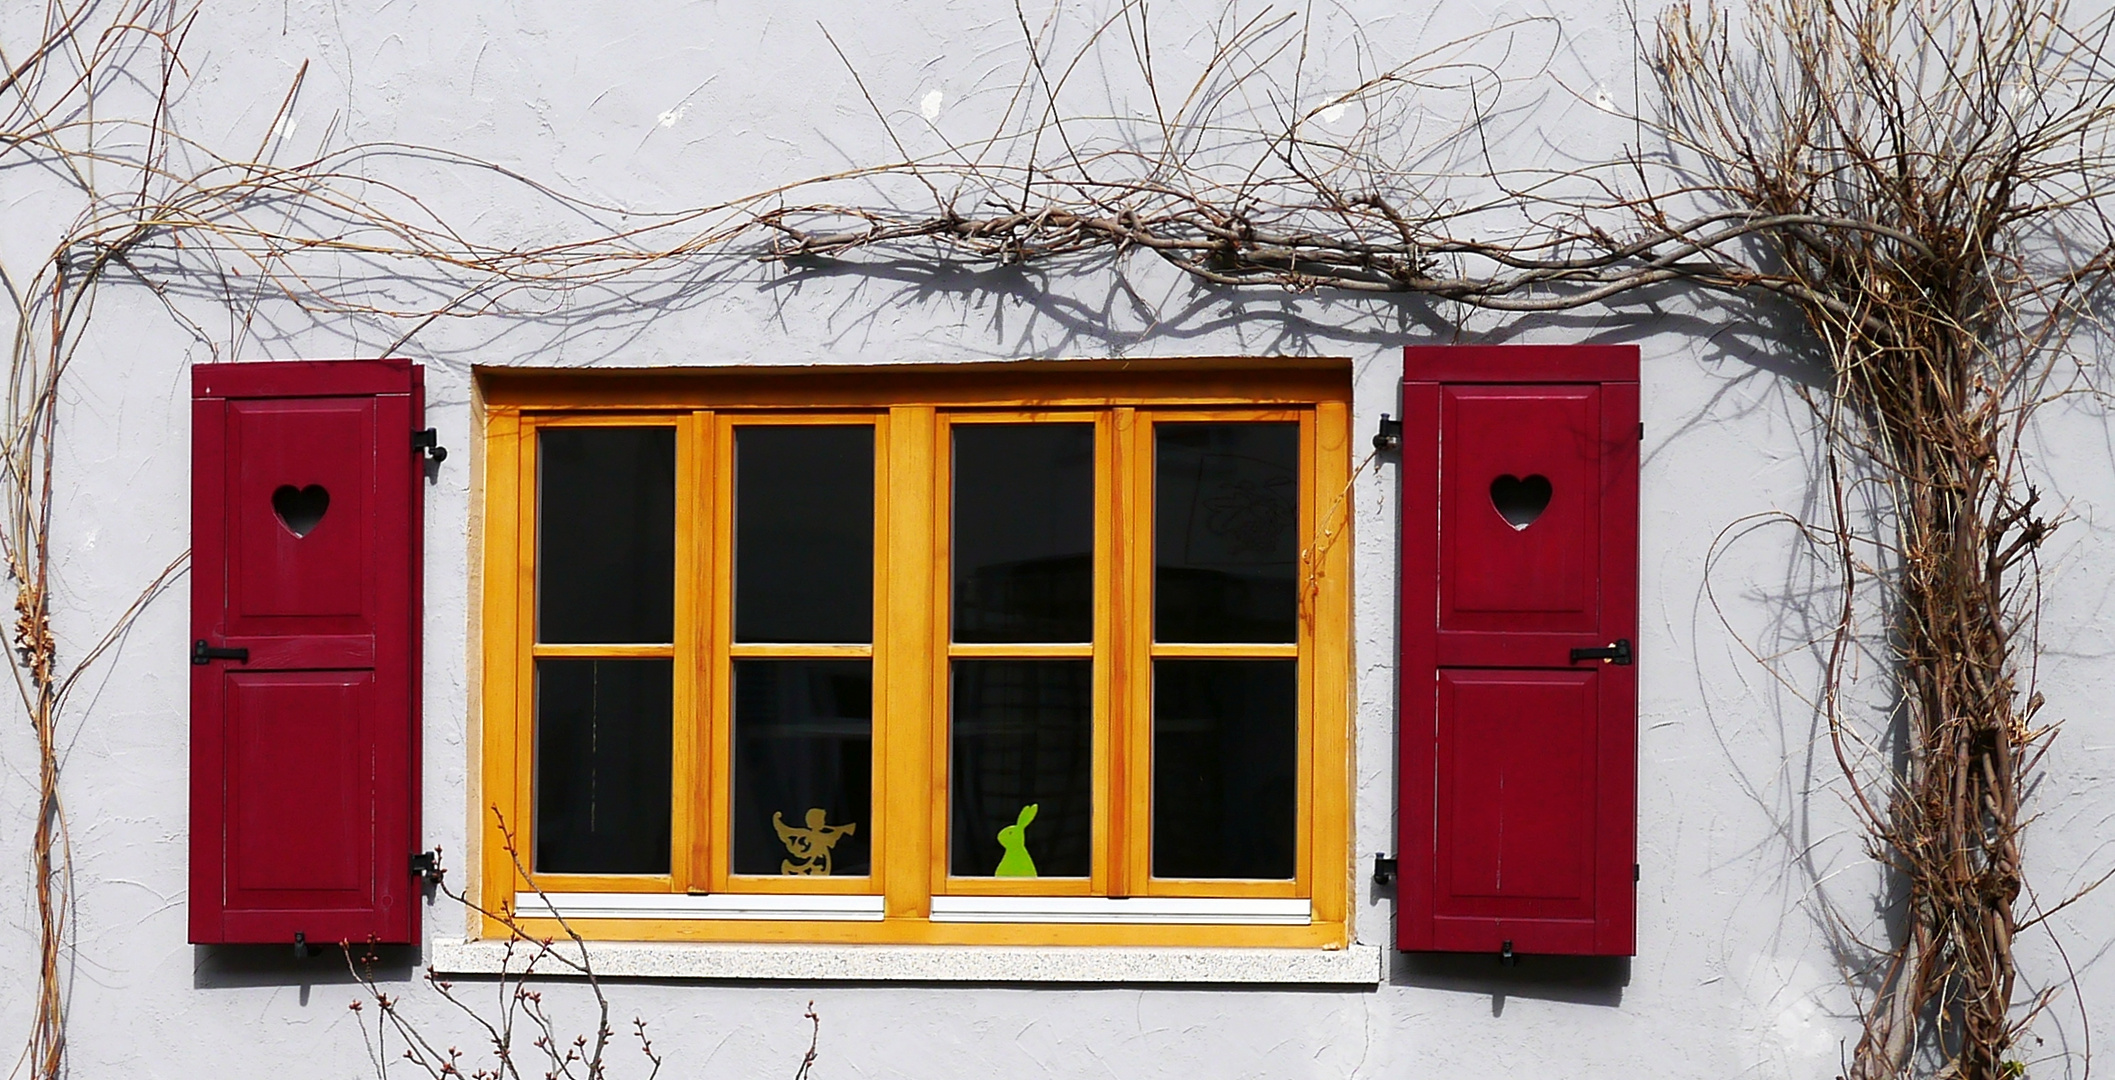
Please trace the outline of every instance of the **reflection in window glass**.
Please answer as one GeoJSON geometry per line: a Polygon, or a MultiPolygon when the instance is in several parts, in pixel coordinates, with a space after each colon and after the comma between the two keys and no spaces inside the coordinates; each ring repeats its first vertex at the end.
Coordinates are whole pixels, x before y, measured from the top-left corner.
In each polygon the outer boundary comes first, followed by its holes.
{"type": "Polygon", "coordinates": [[[872,674],[869,660],[802,660],[746,659],[733,662],[734,764],[732,867],[737,874],[824,876],[864,876],[870,870],[872,762],[872,674]]]}
{"type": "Polygon", "coordinates": [[[672,663],[667,659],[545,659],[535,663],[534,869],[541,873],[666,874],[670,866],[671,816],[672,663]]]}
{"type": "Polygon", "coordinates": [[[1058,660],[958,660],[954,661],[950,737],[950,873],[957,876],[1088,877],[1092,845],[1092,671],[1089,659],[1058,660]]]}
{"type": "Polygon", "coordinates": [[[1081,422],[1032,424],[960,424],[953,426],[953,613],[952,632],[955,642],[1006,642],[1084,643],[1093,637],[1094,428],[1081,422]]]}
{"type": "Polygon", "coordinates": [[[553,643],[666,643],[672,641],[675,493],[675,434],[673,428],[548,427],[538,432],[537,555],[538,641],[553,643]]]}
{"type": "Polygon", "coordinates": [[[1154,665],[1152,874],[1160,878],[1237,879],[1291,879],[1295,869],[1297,734],[1295,659],[1155,660],[1154,665]]]}
{"type": "Polygon", "coordinates": [[[1168,423],[1155,425],[1154,634],[1156,641],[1186,643],[1288,643],[1295,639],[1298,546],[1298,424],[1273,423],[1168,423]]]}
{"type": "Polygon", "coordinates": [[[867,643],[873,639],[874,428],[869,425],[760,425],[737,428],[735,442],[735,640],[743,642],[790,643],[867,643]]]}

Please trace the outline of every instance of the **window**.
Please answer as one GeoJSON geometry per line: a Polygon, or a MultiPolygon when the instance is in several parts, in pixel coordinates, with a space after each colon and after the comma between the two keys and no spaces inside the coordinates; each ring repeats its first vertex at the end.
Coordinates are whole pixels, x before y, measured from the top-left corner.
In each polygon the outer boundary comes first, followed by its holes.
{"type": "Polygon", "coordinates": [[[1342,946],[1349,879],[1346,488],[1348,368],[1338,362],[976,365],[835,372],[485,373],[482,890],[485,906],[548,918],[547,903],[588,935],[642,940],[1342,946]]]}

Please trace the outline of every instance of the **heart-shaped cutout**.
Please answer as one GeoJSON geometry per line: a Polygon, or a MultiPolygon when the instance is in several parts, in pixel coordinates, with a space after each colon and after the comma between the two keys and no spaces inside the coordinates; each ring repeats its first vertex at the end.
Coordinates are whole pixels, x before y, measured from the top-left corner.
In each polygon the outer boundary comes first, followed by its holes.
{"type": "Polygon", "coordinates": [[[1494,508],[1516,531],[1525,529],[1539,518],[1550,502],[1553,491],[1552,483],[1543,475],[1535,474],[1523,479],[1507,474],[1495,478],[1490,485],[1490,496],[1494,508]]]}
{"type": "Polygon", "coordinates": [[[305,537],[318,525],[327,512],[330,500],[328,491],[318,484],[297,488],[292,485],[281,485],[272,495],[273,508],[285,527],[298,537],[305,537]]]}

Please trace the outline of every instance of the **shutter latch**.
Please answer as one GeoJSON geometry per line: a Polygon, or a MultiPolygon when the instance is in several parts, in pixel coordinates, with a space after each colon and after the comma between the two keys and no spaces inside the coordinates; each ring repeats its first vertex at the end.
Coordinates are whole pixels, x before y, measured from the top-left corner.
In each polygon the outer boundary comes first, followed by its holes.
{"type": "Polygon", "coordinates": [[[205,665],[216,659],[226,659],[247,663],[250,651],[246,648],[232,648],[211,646],[203,638],[194,642],[191,654],[191,662],[195,665],[205,665]]]}
{"type": "Polygon", "coordinates": [[[1619,666],[1631,666],[1633,662],[1632,646],[1629,639],[1619,639],[1610,646],[1602,648],[1574,648],[1570,650],[1570,660],[1574,663],[1584,660],[1599,660],[1619,666]]]}

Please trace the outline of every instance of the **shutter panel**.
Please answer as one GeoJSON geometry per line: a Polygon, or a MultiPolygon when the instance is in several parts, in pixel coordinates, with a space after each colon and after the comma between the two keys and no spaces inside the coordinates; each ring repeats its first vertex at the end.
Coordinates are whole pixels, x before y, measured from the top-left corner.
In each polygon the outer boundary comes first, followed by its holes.
{"type": "Polygon", "coordinates": [[[1398,944],[1404,950],[1629,955],[1634,951],[1636,668],[1630,664],[1637,606],[1638,350],[1611,346],[1469,346],[1406,348],[1402,487],[1398,944]],[[1622,656],[1574,658],[1573,651],[1613,652],[1622,656]]]}
{"type": "Polygon", "coordinates": [[[405,360],[198,365],[193,372],[193,478],[190,940],[195,943],[412,942],[417,939],[419,894],[409,865],[418,834],[419,639],[423,458],[411,436],[423,420],[423,371],[405,360]]]}

